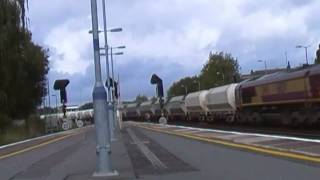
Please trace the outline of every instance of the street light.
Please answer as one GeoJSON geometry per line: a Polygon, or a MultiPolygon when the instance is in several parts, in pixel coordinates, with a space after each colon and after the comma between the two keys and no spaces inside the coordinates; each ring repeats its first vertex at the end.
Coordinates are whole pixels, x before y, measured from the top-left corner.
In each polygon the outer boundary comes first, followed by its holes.
{"type": "MultiPolygon", "coordinates": [[[[113,49],[123,49],[127,47],[124,46],[120,46],[116,47],[110,47],[111,64],[112,80],[113,84],[112,85],[112,98],[111,102],[114,114],[113,112],[113,119],[114,121],[112,123],[113,130],[115,129],[116,119],[116,115],[115,110],[116,112],[115,99],[115,83],[114,74],[114,70],[113,55],[122,55],[125,53],[121,52],[113,53],[113,49]]],[[[107,79],[110,80],[110,78],[107,79]]],[[[110,54],[106,55],[107,56],[110,54]]],[[[110,84],[109,85],[110,87],[110,84]]]]}
{"type": "MultiPolygon", "coordinates": [[[[122,28],[114,28],[107,30],[107,32],[121,32],[122,30],[122,28]]],[[[99,30],[98,29],[98,33],[104,32],[105,31],[99,30]]],[[[92,30],[88,30],[90,31],[87,33],[92,34],[92,30]]]]}
{"type": "Polygon", "coordinates": [[[307,50],[309,46],[310,48],[310,45],[306,46],[301,45],[297,45],[296,48],[304,48],[305,50],[306,64],[308,64],[308,59],[307,50]]]}
{"type": "Polygon", "coordinates": [[[121,32],[122,30],[122,28],[114,28],[106,31],[110,32],[121,32]]]}
{"type": "Polygon", "coordinates": [[[102,0],[103,21],[103,29],[105,41],[105,47],[104,45],[105,50],[106,64],[107,84],[107,92],[108,90],[107,97],[107,107],[109,115],[108,116],[110,117],[108,117],[110,124],[109,128],[110,132],[110,139],[112,140],[116,140],[114,133],[114,126],[115,118],[114,120],[115,115],[114,106],[111,100],[111,96],[110,79],[109,65],[108,46],[108,40],[107,36],[108,32],[118,32],[122,31],[122,28],[115,28],[108,30],[107,29],[106,7],[106,0],[102,0]]]}
{"type": "Polygon", "coordinates": [[[264,62],[265,70],[265,76],[267,73],[267,65],[266,60],[259,60],[256,62],[264,62]]]}
{"type": "Polygon", "coordinates": [[[185,95],[187,95],[188,91],[188,89],[186,85],[181,85],[182,88],[185,88],[185,95]]]}
{"type": "MultiPolygon", "coordinates": [[[[113,53],[113,50],[116,49],[124,49],[127,47],[125,46],[119,46],[115,47],[110,47],[111,64],[112,77],[113,83],[112,88],[113,88],[112,90],[114,95],[115,82],[114,79],[114,66],[113,59],[113,55],[121,55],[125,54],[123,52],[119,52],[113,53]]],[[[115,101],[114,96],[112,99],[113,104],[115,101]]]]}
{"type": "Polygon", "coordinates": [[[55,99],[56,107],[55,106],[56,110],[56,113],[58,113],[58,102],[57,95],[56,96],[55,94],[51,96],[56,98],[55,99]]]}
{"type": "MultiPolygon", "coordinates": [[[[106,176],[114,176],[118,174],[117,172],[112,169],[111,161],[110,154],[111,156],[110,139],[111,134],[108,120],[113,120],[107,115],[111,112],[106,110],[111,108],[109,103],[108,105],[106,101],[107,95],[105,89],[102,82],[100,61],[100,57],[98,25],[97,0],[91,0],[91,10],[92,26],[93,34],[92,32],[93,43],[95,75],[95,80],[93,92],[92,94],[93,98],[93,103],[94,115],[96,134],[96,152],[97,158],[96,169],[93,175],[97,177],[106,176]]],[[[102,0],[103,4],[104,14],[104,20],[105,36],[106,34],[105,0],[102,0]]],[[[107,41],[105,41],[106,53],[107,55],[107,41]]],[[[111,111],[112,114],[112,108],[111,111]]]]}
{"type": "Polygon", "coordinates": [[[198,81],[196,80],[192,81],[195,83],[198,83],[198,88],[200,92],[201,89],[201,85],[199,79],[198,81]]]}

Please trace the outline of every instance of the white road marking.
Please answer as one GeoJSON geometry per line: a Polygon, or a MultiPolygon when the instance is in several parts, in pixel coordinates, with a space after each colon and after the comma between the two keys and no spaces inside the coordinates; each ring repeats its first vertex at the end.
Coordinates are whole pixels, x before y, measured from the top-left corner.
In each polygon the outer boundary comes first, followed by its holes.
{"type": "Polygon", "coordinates": [[[53,136],[65,134],[69,134],[75,131],[87,128],[93,127],[93,125],[88,125],[90,126],[85,126],[80,128],[72,129],[65,131],[63,131],[59,132],[46,135],[33,138],[17,142],[1,146],[0,145],[0,149],[2,149],[13,146],[21,144],[32,141],[45,138],[53,136]]]}
{"type": "Polygon", "coordinates": [[[230,140],[235,139],[239,137],[248,136],[246,135],[240,135],[236,134],[232,134],[230,135],[220,135],[216,136],[217,138],[230,140]]]}
{"type": "Polygon", "coordinates": [[[167,168],[167,166],[151,151],[147,146],[143,144],[140,140],[130,128],[128,128],[127,131],[134,143],[137,144],[138,147],[145,156],[151,163],[155,168],[167,168]]]}
{"type": "Polygon", "coordinates": [[[237,142],[244,143],[252,144],[266,141],[275,140],[275,138],[271,137],[258,137],[254,136],[252,137],[240,139],[236,139],[233,141],[237,142]]]}
{"type": "MultiPolygon", "coordinates": [[[[220,130],[212,129],[197,128],[184,126],[176,125],[164,125],[168,127],[186,128],[201,131],[205,131],[221,133],[237,134],[240,135],[248,135],[262,137],[269,137],[281,139],[294,140],[298,141],[309,142],[320,143],[320,140],[316,139],[312,139],[302,138],[294,137],[279,135],[272,135],[264,134],[252,133],[248,133],[233,131],[220,130]]],[[[158,124],[147,123],[143,122],[145,123],[140,123],[143,124],[152,125],[156,125],[158,124]]],[[[162,126],[164,126],[163,124],[162,126]]]]}

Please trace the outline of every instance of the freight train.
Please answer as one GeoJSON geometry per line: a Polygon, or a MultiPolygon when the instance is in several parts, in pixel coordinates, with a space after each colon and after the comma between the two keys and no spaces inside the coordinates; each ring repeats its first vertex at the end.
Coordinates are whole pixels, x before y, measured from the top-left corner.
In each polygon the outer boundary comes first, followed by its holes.
{"type": "MultiPolygon", "coordinates": [[[[243,81],[239,83],[234,83],[206,90],[190,93],[184,96],[171,97],[166,100],[163,112],[169,121],[173,120],[192,121],[203,121],[210,122],[223,121],[229,123],[247,123],[254,124],[269,123],[295,126],[306,125],[312,126],[320,123],[320,65],[316,65],[298,70],[288,70],[265,75],[261,77],[243,81]]],[[[140,104],[132,103],[125,105],[120,109],[124,120],[156,121],[161,115],[161,110],[156,101],[148,101],[140,104]]]]}
{"type": "Polygon", "coordinates": [[[49,131],[54,131],[67,130],[72,128],[73,127],[81,127],[85,125],[92,124],[93,122],[93,109],[80,110],[77,108],[73,108],[67,107],[66,110],[66,118],[63,117],[63,112],[50,114],[45,115],[41,115],[40,118],[45,122],[45,126],[48,132],[49,131]]]}

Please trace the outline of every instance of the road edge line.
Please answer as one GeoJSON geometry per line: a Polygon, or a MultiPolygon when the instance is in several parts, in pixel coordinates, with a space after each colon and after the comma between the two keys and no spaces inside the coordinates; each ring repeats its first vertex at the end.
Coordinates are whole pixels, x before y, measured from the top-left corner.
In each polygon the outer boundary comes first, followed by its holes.
{"type": "Polygon", "coordinates": [[[64,136],[53,139],[36,145],[28,147],[24,149],[19,150],[6,154],[0,156],[0,160],[12,157],[13,156],[36,149],[52,143],[65,139],[72,136],[77,135],[75,134],[67,134],[69,135],[64,135],[64,136]]]}
{"type": "Polygon", "coordinates": [[[135,125],[138,127],[153,131],[174,135],[191,139],[193,139],[205,142],[223,145],[240,149],[243,149],[251,151],[265,154],[269,154],[277,156],[289,158],[298,160],[302,160],[315,163],[320,163],[320,158],[303,154],[298,153],[294,153],[288,150],[288,151],[284,150],[280,150],[268,148],[257,146],[230,142],[214,138],[211,139],[203,137],[190,135],[181,133],[177,133],[164,130],[161,130],[148,127],[144,127],[139,125],[135,125]]]}

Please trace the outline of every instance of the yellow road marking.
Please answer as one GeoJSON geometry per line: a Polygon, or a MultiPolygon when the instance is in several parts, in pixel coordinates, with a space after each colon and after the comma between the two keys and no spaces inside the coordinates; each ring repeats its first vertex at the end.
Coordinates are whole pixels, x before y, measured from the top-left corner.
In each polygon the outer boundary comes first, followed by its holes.
{"type": "Polygon", "coordinates": [[[305,155],[303,154],[295,153],[283,150],[284,151],[281,150],[269,149],[252,145],[247,145],[224,141],[223,140],[211,139],[203,137],[186,134],[167,131],[162,129],[162,130],[152,128],[138,125],[138,127],[139,127],[150,130],[169,134],[188,138],[202,141],[212,143],[219,144],[231,147],[239,148],[262,153],[285,157],[290,158],[307,161],[318,163],[320,163],[320,158],[318,157],[305,155]]]}
{"type": "Polygon", "coordinates": [[[70,135],[65,135],[61,137],[50,140],[33,146],[25,148],[24,149],[13,152],[0,156],[0,160],[14,156],[25,152],[30,151],[34,149],[39,148],[44,146],[61,140],[69,137],[74,135],[76,134],[68,134],[70,135]]]}

